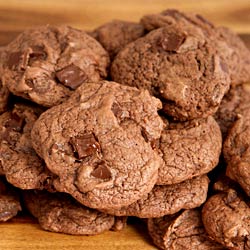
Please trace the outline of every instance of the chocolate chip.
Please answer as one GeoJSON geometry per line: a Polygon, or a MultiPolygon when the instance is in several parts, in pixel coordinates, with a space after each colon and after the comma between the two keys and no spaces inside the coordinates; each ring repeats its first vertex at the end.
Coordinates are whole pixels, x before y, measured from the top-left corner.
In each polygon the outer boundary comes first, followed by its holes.
{"type": "Polygon", "coordinates": [[[166,51],[173,52],[177,52],[177,51],[184,42],[186,37],[185,36],[184,34],[177,34],[171,33],[166,35],[162,38],[160,40],[160,46],[166,51]]]}
{"type": "Polygon", "coordinates": [[[33,46],[32,49],[32,51],[29,56],[29,65],[31,65],[34,61],[41,60],[45,60],[47,58],[47,54],[44,50],[44,47],[42,46],[33,46]]]}
{"type": "Polygon", "coordinates": [[[141,130],[141,134],[143,137],[146,143],[147,142],[149,141],[148,138],[146,130],[143,128],[141,130]]]}
{"type": "Polygon", "coordinates": [[[121,118],[122,114],[122,110],[120,106],[119,106],[115,101],[112,105],[111,109],[115,116],[119,118],[121,118]]]}
{"type": "Polygon", "coordinates": [[[7,67],[12,70],[16,69],[22,59],[22,55],[24,55],[20,52],[14,52],[10,54],[8,59],[7,62],[7,67]]]}
{"type": "Polygon", "coordinates": [[[228,65],[224,62],[220,60],[220,65],[222,70],[227,73],[229,72],[228,65]]]}
{"type": "Polygon", "coordinates": [[[111,173],[109,169],[103,164],[105,163],[102,163],[96,167],[92,172],[91,175],[96,178],[101,179],[110,179],[111,177],[111,173]]]}
{"type": "Polygon", "coordinates": [[[73,147],[74,152],[77,153],[77,157],[78,159],[82,159],[89,156],[93,155],[101,151],[100,145],[93,134],[91,132],[90,134],[86,134],[71,138],[70,143],[73,147]]]}
{"type": "Polygon", "coordinates": [[[17,113],[11,113],[10,118],[6,121],[5,126],[6,128],[16,131],[20,132],[22,130],[24,123],[24,119],[16,114],[17,113]]]}
{"type": "Polygon", "coordinates": [[[72,64],[68,66],[57,72],[56,71],[56,76],[59,81],[66,86],[72,89],[76,89],[78,87],[84,82],[87,80],[87,76],[86,75],[79,67],[72,64]]]}

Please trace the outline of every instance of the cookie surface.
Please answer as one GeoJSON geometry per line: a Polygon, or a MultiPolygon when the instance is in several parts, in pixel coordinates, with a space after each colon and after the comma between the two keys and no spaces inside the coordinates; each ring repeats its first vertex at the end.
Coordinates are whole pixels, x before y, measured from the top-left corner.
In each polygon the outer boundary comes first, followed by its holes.
{"type": "Polygon", "coordinates": [[[245,111],[243,112],[230,130],[226,139],[223,145],[223,155],[227,163],[226,175],[240,184],[241,186],[248,195],[250,195],[250,170],[249,166],[250,160],[250,148],[249,144],[250,136],[250,109],[245,109],[245,111]]]}
{"type": "Polygon", "coordinates": [[[49,231],[77,235],[93,235],[98,234],[110,229],[114,224],[114,217],[83,206],[67,194],[57,193],[52,194],[48,192],[44,191],[35,191],[24,191],[23,194],[25,204],[28,209],[34,217],[38,218],[39,223],[42,228],[49,231]]]}
{"type": "Polygon", "coordinates": [[[221,151],[222,141],[220,129],[214,118],[211,116],[205,119],[199,119],[190,121],[183,123],[170,123],[168,127],[163,130],[160,140],[159,145],[160,152],[164,161],[164,164],[160,166],[157,183],[159,185],[167,185],[181,182],[194,177],[205,174],[212,170],[218,164],[221,151]]]}
{"type": "Polygon", "coordinates": [[[232,189],[225,193],[221,193],[214,195],[207,200],[203,207],[202,212],[202,218],[205,228],[207,232],[212,238],[226,247],[233,249],[245,250],[250,248],[250,209],[248,205],[239,197],[235,191],[232,189]]]}
{"type": "Polygon", "coordinates": [[[250,109],[250,83],[244,83],[231,88],[228,93],[224,96],[220,105],[215,115],[214,116],[220,126],[224,139],[227,135],[229,130],[237,119],[237,116],[241,114],[246,109],[250,109]]]}
{"type": "Polygon", "coordinates": [[[13,188],[5,182],[1,176],[0,178],[0,222],[9,220],[10,219],[15,216],[19,212],[17,211],[21,211],[21,207],[18,194],[13,190],[13,188]]]}
{"type": "Polygon", "coordinates": [[[80,202],[89,207],[101,209],[113,209],[130,204],[142,197],[146,193],[150,192],[156,182],[161,159],[153,149],[151,143],[159,138],[164,124],[156,112],[161,106],[160,101],[152,96],[146,91],[121,85],[114,82],[103,82],[97,83],[88,83],[78,89],[67,102],[52,108],[43,113],[36,122],[32,131],[32,140],[33,146],[38,153],[45,161],[48,168],[59,177],[56,187],[58,191],[69,193],[80,202]]]}
{"type": "Polygon", "coordinates": [[[4,113],[0,116],[0,159],[2,172],[6,177],[9,183],[22,189],[40,189],[47,185],[52,176],[46,168],[42,159],[37,155],[32,146],[31,141],[31,130],[34,123],[41,113],[42,109],[35,107],[28,106],[28,105],[19,103],[19,104],[14,105],[13,109],[4,113]]]}
{"type": "Polygon", "coordinates": [[[117,53],[126,45],[144,35],[144,27],[140,24],[138,23],[119,20],[113,20],[113,21],[106,23],[103,25],[95,29],[92,33],[93,37],[101,43],[103,47],[107,50],[109,54],[111,59],[114,58],[117,53]]]}
{"type": "Polygon", "coordinates": [[[142,17],[141,22],[148,31],[162,27],[170,27],[177,24],[182,25],[190,25],[200,29],[204,34],[207,38],[213,40],[214,45],[217,49],[218,54],[224,58],[227,63],[230,75],[232,85],[240,84],[246,82],[250,80],[250,52],[238,35],[229,29],[224,27],[216,27],[210,22],[202,16],[198,14],[184,13],[180,11],[173,9],[169,9],[157,14],[146,15],[142,17]]]}
{"type": "Polygon", "coordinates": [[[55,27],[51,26],[44,26],[39,28],[27,30],[21,34],[4,49],[4,56],[5,60],[2,61],[3,71],[2,80],[4,85],[14,94],[30,100],[44,106],[50,107],[60,103],[69,97],[72,92],[84,82],[96,82],[106,77],[107,74],[106,69],[109,64],[109,57],[107,53],[98,42],[83,31],[77,30],[70,27],[64,26],[55,27]]]}
{"type": "Polygon", "coordinates": [[[226,248],[216,242],[211,240],[206,233],[202,223],[200,210],[196,209],[190,210],[185,210],[179,213],[158,218],[152,218],[148,219],[148,231],[154,242],[160,249],[173,250],[181,250],[185,249],[190,250],[221,250],[226,248]]]}
{"type": "Polygon", "coordinates": [[[189,209],[193,208],[198,207],[205,202],[207,195],[209,180],[207,176],[201,176],[177,184],[169,185],[155,185],[151,192],[139,200],[126,207],[123,207],[117,210],[104,210],[104,212],[118,216],[135,216],[143,218],[161,217],[167,214],[172,214],[176,213],[182,209],[189,209]]]}
{"type": "Polygon", "coordinates": [[[118,53],[111,66],[111,76],[113,80],[128,85],[148,89],[150,93],[162,99],[164,112],[176,120],[184,121],[208,116],[215,113],[224,95],[229,89],[230,81],[226,63],[223,59],[217,52],[213,45],[200,30],[200,29],[190,25],[182,26],[178,25],[174,25],[168,28],[160,28],[152,31],[145,36],[131,43],[118,53]]]}

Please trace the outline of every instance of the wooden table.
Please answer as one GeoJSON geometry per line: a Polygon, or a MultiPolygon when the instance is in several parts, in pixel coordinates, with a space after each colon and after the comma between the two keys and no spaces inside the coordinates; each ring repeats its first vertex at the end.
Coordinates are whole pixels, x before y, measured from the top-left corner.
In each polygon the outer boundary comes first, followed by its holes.
{"type": "MultiPolygon", "coordinates": [[[[216,24],[228,26],[239,33],[243,33],[242,37],[246,40],[250,48],[250,40],[248,34],[250,34],[250,0],[236,0],[231,3],[227,0],[203,0],[199,1],[193,0],[189,1],[179,0],[128,0],[124,1],[102,0],[73,0],[69,1],[53,0],[0,0],[0,45],[4,45],[16,36],[19,32],[28,27],[46,24],[68,24],[72,26],[88,30],[113,19],[121,19],[138,21],[143,14],[150,13],[156,13],[167,8],[176,8],[186,11],[191,11],[202,14],[216,24]]],[[[6,223],[0,223],[0,250],[63,250],[73,250],[77,249],[92,250],[151,250],[156,249],[153,245],[147,233],[145,224],[137,220],[131,222],[123,232],[113,232],[109,231],[97,236],[71,236],[46,232],[41,230],[35,219],[28,216],[19,216],[6,223]]]]}

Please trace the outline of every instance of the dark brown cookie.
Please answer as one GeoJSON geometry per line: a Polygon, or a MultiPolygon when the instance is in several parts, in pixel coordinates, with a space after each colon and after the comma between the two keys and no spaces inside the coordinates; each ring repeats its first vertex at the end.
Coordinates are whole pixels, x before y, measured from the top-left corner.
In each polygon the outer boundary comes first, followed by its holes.
{"type": "Polygon", "coordinates": [[[217,27],[200,15],[198,14],[184,13],[177,10],[172,9],[168,9],[158,14],[153,14],[144,16],[141,20],[141,22],[148,31],[162,27],[170,27],[177,24],[182,25],[190,25],[200,29],[209,40],[212,40],[217,51],[224,59],[227,63],[231,78],[232,85],[239,84],[246,82],[250,80],[250,52],[238,35],[232,31],[226,28],[222,27],[217,27]]]}
{"type": "Polygon", "coordinates": [[[4,174],[9,182],[13,185],[22,189],[40,189],[45,187],[49,184],[52,174],[47,170],[43,161],[36,153],[33,148],[31,142],[31,130],[35,121],[43,110],[37,107],[33,107],[23,104],[16,104],[12,110],[4,113],[0,117],[0,161],[2,170],[2,174],[4,174]]]}
{"type": "Polygon", "coordinates": [[[178,183],[196,176],[206,174],[218,165],[220,155],[221,153],[222,141],[220,129],[213,117],[210,116],[205,119],[194,120],[183,123],[170,123],[168,127],[163,130],[160,140],[159,146],[160,152],[164,160],[164,164],[160,166],[157,183],[158,185],[173,184],[178,183]]]}
{"type": "Polygon", "coordinates": [[[200,210],[196,209],[191,210],[185,210],[179,213],[158,218],[154,218],[148,219],[148,231],[154,242],[160,249],[171,250],[221,250],[226,248],[214,241],[210,239],[206,233],[202,223],[200,210]]]}
{"type": "Polygon", "coordinates": [[[237,116],[241,114],[246,109],[250,109],[250,83],[246,83],[244,84],[238,85],[234,87],[231,87],[230,91],[225,95],[214,117],[220,126],[222,133],[223,137],[226,137],[230,128],[237,119],[237,116]]]}
{"type": "Polygon", "coordinates": [[[11,92],[16,95],[30,100],[44,106],[50,107],[60,103],[64,100],[68,98],[73,91],[82,84],[86,82],[97,82],[107,76],[106,70],[109,64],[109,57],[107,53],[98,42],[83,31],[78,30],[65,26],[56,27],[50,26],[43,26],[43,27],[27,30],[22,33],[5,48],[4,53],[4,60],[2,61],[3,71],[2,79],[3,85],[8,87],[11,92]]]}
{"type": "Polygon", "coordinates": [[[238,119],[230,130],[226,139],[223,145],[223,154],[225,159],[227,163],[227,168],[226,175],[232,179],[239,183],[246,193],[250,196],[250,170],[249,166],[250,162],[250,143],[249,145],[250,137],[250,109],[245,109],[245,111],[238,118],[238,119]]]}
{"type": "Polygon", "coordinates": [[[248,205],[239,197],[235,191],[231,189],[227,191],[229,192],[216,194],[209,198],[203,207],[202,212],[202,219],[206,230],[209,236],[226,247],[230,249],[245,250],[250,249],[250,209],[248,205]]]}
{"type": "Polygon", "coordinates": [[[111,66],[111,75],[114,80],[123,84],[148,89],[150,93],[162,99],[164,112],[175,119],[184,121],[208,116],[215,113],[225,93],[228,91],[230,83],[229,74],[227,68],[227,63],[218,53],[214,47],[214,43],[209,41],[199,28],[187,24],[186,26],[174,25],[168,28],[161,28],[152,31],[145,36],[131,43],[118,53],[111,66]]]}
{"type": "Polygon", "coordinates": [[[51,193],[44,191],[35,191],[24,191],[23,194],[25,204],[28,209],[34,217],[38,218],[39,223],[42,228],[49,231],[77,235],[93,235],[101,233],[104,231],[109,230],[113,226],[115,221],[113,216],[104,214],[104,213],[85,207],[66,194],[60,193],[51,193]]]}
{"type": "Polygon", "coordinates": [[[2,221],[6,221],[17,215],[18,211],[21,211],[21,206],[19,201],[19,197],[18,195],[13,188],[5,182],[1,176],[0,181],[0,222],[2,221]]]}
{"type": "Polygon", "coordinates": [[[161,186],[155,186],[150,193],[146,195],[142,198],[134,203],[126,207],[123,207],[117,210],[104,210],[104,212],[118,216],[135,216],[145,218],[160,217],[169,214],[173,214],[183,209],[189,209],[193,208],[198,207],[206,201],[209,181],[208,177],[204,175],[193,179],[188,180],[178,184],[161,186]]]}
{"type": "Polygon", "coordinates": [[[69,193],[80,202],[89,207],[101,209],[116,209],[130,204],[141,198],[145,194],[151,191],[157,179],[159,166],[161,159],[150,144],[159,138],[164,125],[156,110],[162,106],[159,100],[149,95],[148,91],[124,86],[114,82],[103,82],[97,83],[88,83],[77,89],[70,99],[66,102],[50,109],[43,113],[36,122],[32,131],[32,142],[35,149],[45,161],[48,168],[59,177],[58,182],[54,183],[58,191],[69,193]]]}
{"type": "Polygon", "coordinates": [[[140,24],[138,23],[119,20],[113,20],[113,21],[106,23],[103,25],[94,30],[90,35],[91,35],[102,44],[103,47],[107,50],[109,54],[111,59],[114,58],[117,53],[124,47],[129,43],[135,40],[144,35],[144,27],[140,24]]]}

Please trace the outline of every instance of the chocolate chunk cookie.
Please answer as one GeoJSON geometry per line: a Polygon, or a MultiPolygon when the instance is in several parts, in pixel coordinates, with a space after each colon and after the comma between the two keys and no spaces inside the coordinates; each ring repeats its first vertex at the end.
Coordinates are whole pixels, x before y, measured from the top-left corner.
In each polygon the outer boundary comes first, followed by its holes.
{"type": "Polygon", "coordinates": [[[153,14],[144,16],[141,20],[141,22],[148,31],[162,27],[170,27],[177,24],[182,25],[190,25],[200,29],[201,32],[205,35],[207,39],[212,40],[213,43],[219,55],[222,56],[227,63],[231,78],[232,85],[239,84],[246,82],[250,80],[250,52],[244,43],[236,33],[227,28],[214,26],[213,24],[199,14],[184,13],[174,9],[169,9],[157,14],[153,14]]]}
{"type": "Polygon", "coordinates": [[[190,210],[185,210],[179,213],[158,218],[154,218],[148,219],[148,231],[154,242],[160,249],[173,250],[211,250],[220,250],[225,249],[223,246],[212,240],[208,236],[203,226],[201,218],[201,212],[197,209],[190,210]]]}
{"type": "Polygon", "coordinates": [[[6,221],[17,215],[18,211],[21,211],[21,206],[19,201],[19,197],[17,193],[13,190],[13,187],[12,187],[6,183],[6,182],[1,176],[0,181],[0,222],[5,221],[6,221]]]}
{"type": "Polygon", "coordinates": [[[15,105],[12,110],[4,113],[0,116],[0,160],[2,172],[11,184],[22,189],[40,189],[49,184],[52,177],[52,174],[47,170],[43,161],[36,153],[33,148],[31,142],[31,130],[35,121],[43,110],[38,107],[33,107],[20,103],[15,105]]]}
{"type": "Polygon", "coordinates": [[[156,110],[162,106],[159,100],[149,95],[148,91],[124,86],[114,82],[103,82],[97,83],[88,83],[79,87],[69,100],[44,112],[35,123],[32,132],[32,140],[33,146],[38,153],[45,161],[48,168],[60,178],[55,184],[57,191],[69,193],[80,202],[89,207],[101,209],[116,209],[130,204],[141,198],[145,194],[150,192],[156,182],[161,158],[152,147],[153,142],[159,138],[164,125],[156,110]]]}
{"type": "Polygon", "coordinates": [[[210,237],[211,237],[218,242],[231,249],[244,250],[250,249],[250,209],[248,205],[239,197],[235,191],[232,189],[225,193],[220,193],[213,196],[208,199],[204,206],[202,210],[202,219],[206,230],[210,237]]]}
{"type": "Polygon", "coordinates": [[[83,31],[78,30],[65,26],[56,27],[50,26],[43,26],[43,27],[27,30],[21,34],[4,49],[4,60],[2,61],[3,71],[2,80],[4,85],[14,94],[33,101],[44,106],[49,107],[56,105],[68,98],[72,92],[82,84],[86,82],[97,82],[101,79],[106,77],[107,74],[106,69],[109,64],[109,57],[107,53],[98,42],[83,31]]]}
{"type": "Polygon", "coordinates": [[[99,27],[92,32],[91,35],[102,44],[103,47],[107,50],[109,54],[111,59],[115,57],[116,54],[126,45],[144,35],[144,27],[140,24],[138,23],[119,20],[114,20],[112,21],[107,23],[99,27]]]}
{"type": "Polygon", "coordinates": [[[94,235],[104,232],[102,231],[109,230],[114,224],[114,217],[86,207],[75,201],[73,198],[66,194],[60,193],[51,193],[44,191],[35,191],[24,191],[23,195],[26,206],[33,216],[37,218],[41,227],[45,230],[55,232],[77,235],[94,235]]]}
{"type": "Polygon", "coordinates": [[[229,89],[230,80],[227,68],[227,62],[217,53],[213,43],[209,41],[199,28],[189,25],[174,25],[167,28],[160,28],[152,31],[145,36],[131,43],[118,53],[111,66],[111,75],[114,80],[123,84],[148,89],[150,93],[162,99],[164,112],[175,119],[182,121],[205,117],[215,113],[224,95],[229,89]]]}
{"type": "Polygon", "coordinates": [[[250,170],[249,166],[250,162],[250,147],[249,143],[250,139],[250,109],[246,109],[234,124],[229,132],[227,137],[223,145],[223,154],[225,159],[227,163],[227,169],[226,174],[232,179],[238,182],[247,194],[250,196],[250,170]]]}
{"type": "Polygon", "coordinates": [[[160,166],[157,183],[159,185],[178,183],[191,178],[197,176],[207,173],[213,169],[218,164],[222,145],[222,141],[220,129],[213,117],[209,116],[208,118],[188,121],[184,123],[170,123],[168,127],[163,130],[160,140],[159,147],[161,153],[164,161],[164,164],[160,166]]]}
{"type": "Polygon", "coordinates": [[[126,207],[123,207],[117,210],[104,210],[104,212],[118,216],[135,216],[145,218],[160,217],[169,214],[173,214],[183,209],[189,209],[197,207],[204,203],[207,197],[207,193],[208,189],[209,180],[206,175],[198,177],[177,184],[171,185],[160,186],[156,185],[149,194],[145,195],[144,197],[132,204],[126,207]]]}
{"type": "Polygon", "coordinates": [[[233,124],[237,119],[238,115],[242,114],[243,110],[250,109],[250,83],[245,83],[231,88],[229,92],[225,95],[214,117],[220,126],[224,139],[227,135],[229,130],[233,124]]]}

